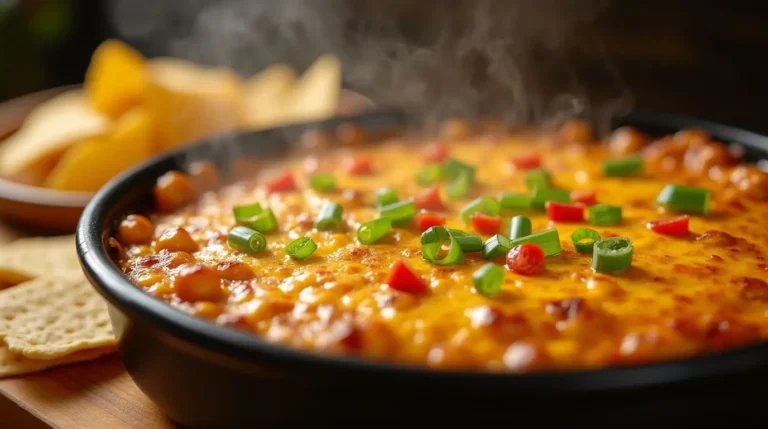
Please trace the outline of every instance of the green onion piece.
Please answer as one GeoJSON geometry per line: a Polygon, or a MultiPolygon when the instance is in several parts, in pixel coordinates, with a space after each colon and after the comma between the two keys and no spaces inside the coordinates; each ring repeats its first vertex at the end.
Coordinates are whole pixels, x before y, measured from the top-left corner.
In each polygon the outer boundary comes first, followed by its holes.
{"type": "Polygon", "coordinates": [[[590,224],[597,225],[615,225],[620,223],[622,219],[622,207],[605,204],[598,204],[588,207],[588,219],[590,224]]]}
{"type": "Polygon", "coordinates": [[[544,209],[547,201],[553,201],[561,203],[570,203],[570,192],[568,191],[554,188],[540,187],[534,187],[533,192],[532,207],[539,209],[544,209]]]}
{"type": "Polygon", "coordinates": [[[709,212],[710,198],[710,191],[704,188],[679,185],[669,184],[661,191],[656,200],[657,204],[664,206],[671,211],[692,214],[705,214],[709,212]]]}
{"type": "Polygon", "coordinates": [[[533,243],[542,248],[546,257],[553,256],[561,253],[561,245],[558,230],[553,228],[536,233],[520,238],[511,241],[510,249],[527,242],[533,243]]]}
{"type": "Polygon", "coordinates": [[[337,203],[329,202],[322,207],[318,216],[314,224],[315,228],[321,231],[326,231],[340,227],[342,220],[342,206],[337,203]]]}
{"type": "Polygon", "coordinates": [[[390,188],[380,188],[377,192],[376,196],[377,204],[380,206],[385,206],[397,202],[399,198],[396,191],[390,188]]]}
{"type": "Polygon", "coordinates": [[[449,198],[453,199],[457,199],[466,196],[469,192],[473,183],[473,175],[472,175],[466,171],[462,171],[456,179],[448,186],[446,190],[446,194],[449,198]]]}
{"type": "Polygon", "coordinates": [[[440,226],[432,226],[421,235],[422,255],[425,260],[438,265],[444,265],[457,264],[463,262],[463,251],[453,235],[450,234],[447,228],[440,226]]]}
{"type": "Polygon", "coordinates": [[[528,217],[519,215],[512,218],[510,224],[510,239],[514,240],[520,238],[530,235],[532,232],[532,225],[531,221],[528,217]]]}
{"type": "Polygon", "coordinates": [[[578,228],[572,233],[571,237],[575,250],[580,253],[592,253],[593,251],[594,244],[601,239],[601,238],[598,232],[592,229],[586,228],[578,228]]]}
{"type": "Polygon", "coordinates": [[[414,204],[411,200],[404,200],[380,207],[380,213],[381,217],[385,217],[391,220],[393,224],[400,223],[407,223],[417,214],[417,210],[414,204]]]}
{"type": "Polygon", "coordinates": [[[483,248],[483,242],[481,236],[477,234],[473,234],[467,233],[463,231],[454,229],[449,229],[449,232],[456,240],[464,253],[481,252],[483,248]]]}
{"type": "Polygon", "coordinates": [[[503,192],[499,197],[499,201],[501,209],[528,209],[532,207],[533,197],[529,195],[517,194],[507,192],[503,192]]]}
{"type": "Polygon", "coordinates": [[[460,214],[465,223],[469,223],[472,214],[479,212],[494,216],[498,215],[501,209],[498,201],[494,198],[486,196],[476,198],[461,209],[460,214]]]}
{"type": "Polygon", "coordinates": [[[540,188],[549,188],[551,181],[551,177],[550,173],[543,169],[539,168],[528,171],[525,176],[525,182],[529,189],[540,188]]]}
{"type": "Polygon", "coordinates": [[[442,173],[442,167],[438,164],[431,164],[424,168],[416,174],[416,180],[419,185],[424,186],[428,186],[440,180],[442,173]]]}
{"type": "Polygon", "coordinates": [[[607,176],[630,176],[642,170],[643,166],[643,160],[641,156],[637,155],[633,155],[620,159],[607,161],[602,164],[603,173],[607,176]]]}
{"type": "Polygon", "coordinates": [[[500,234],[496,234],[488,239],[483,246],[483,259],[492,259],[505,254],[509,252],[512,247],[511,240],[504,236],[500,234]]]}
{"type": "Polygon", "coordinates": [[[275,231],[278,227],[277,221],[275,216],[271,208],[267,208],[259,214],[254,217],[247,219],[247,222],[251,228],[257,231],[264,233],[275,231]]]}
{"type": "Polygon", "coordinates": [[[495,296],[500,292],[504,281],[504,270],[498,265],[491,263],[487,263],[476,271],[473,275],[473,283],[476,290],[480,293],[487,296],[495,296]]]}
{"type": "Polygon", "coordinates": [[[610,273],[619,273],[625,271],[631,266],[633,254],[633,245],[631,240],[625,237],[614,237],[601,240],[594,244],[592,268],[597,272],[610,273]]]}
{"type": "Polygon", "coordinates": [[[305,259],[312,255],[317,248],[317,244],[310,238],[305,236],[295,240],[290,243],[286,246],[286,252],[291,258],[298,259],[305,259]]]}
{"type": "Polygon", "coordinates": [[[386,235],[392,228],[392,223],[391,219],[382,217],[360,225],[357,232],[357,238],[360,243],[365,244],[371,244],[377,241],[386,235]]]}
{"type": "Polygon", "coordinates": [[[258,253],[263,251],[266,249],[267,243],[265,236],[259,232],[244,226],[236,226],[228,233],[228,242],[229,246],[236,250],[248,253],[258,253]]]}
{"type": "Polygon", "coordinates": [[[318,192],[332,192],[336,190],[336,180],[334,176],[330,174],[322,173],[316,173],[311,175],[309,179],[310,183],[310,187],[314,190],[318,192]]]}
{"type": "Polygon", "coordinates": [[[233,213],[235,220],[239,223],[244,222],[248,222],[252,218],[260,214],[263,210],[262,206],[258,202],[250,205],[237,206],[233,207],[233,213]]]}
{"type": "Polygon", "coordinates": [[[474,181],[475,175],[475,168],[467,164],[461,162],[453,158],[450,158],[443,162],[442,171],[442,175],[448,178],[452,179],[456,179],[463,173],[468,174],[471,181],[474,181]]]}

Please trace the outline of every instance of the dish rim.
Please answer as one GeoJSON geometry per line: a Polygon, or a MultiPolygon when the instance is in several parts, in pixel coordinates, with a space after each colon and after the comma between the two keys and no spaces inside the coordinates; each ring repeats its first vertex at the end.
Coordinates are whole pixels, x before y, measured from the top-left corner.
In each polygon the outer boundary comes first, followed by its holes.
{"type": "MultiPolygon", "coordinates": [[[[128,317],[139,319],[172,336],[206,350],[216,352],[235,359],[267,359],[280,365],[329,371],[341,371],[366,376],[408,378],[412,380],[496,386],[519,391],[542,390],[549,392],[571,392],[621,390],[664,385],[746,371],[765,365],[768,361],[768,340],[736,348],[674,360],[583,370],[558,370],[524,373],[492,372],[481,370],[437,370],[422,366],[406,365],[394,362],[370,360],[354,356],[328,355],[268,342],[257,335],[214,324],[183,312],[146,293],[131,283],[111,260],[106,244],[107,230],[114,221],[111,211],[134,185],[135,180],[166,163],[173,163],[175,157],[212,144],[212,140],[206,139],[155,158],[119,175],[98,191],[86,207],[78,224],[76,239],[78,257],[86,275],[99,293],[128,317]]],[[[702,128],[723,142],[736,142],[760,152],[768,159],[768,136],[716,122],[678,114],[649,111],[635,111],[619,120],[619,125],[632,125],[642,129],[665,129],[671,132],[685,128],[702,128]]],[[[359,117],[298,124],[273,130],[345,122],[357,122],[359,117]]],[[[272,131],[267,130],[249,134],[260,134],[272,131]]]]}

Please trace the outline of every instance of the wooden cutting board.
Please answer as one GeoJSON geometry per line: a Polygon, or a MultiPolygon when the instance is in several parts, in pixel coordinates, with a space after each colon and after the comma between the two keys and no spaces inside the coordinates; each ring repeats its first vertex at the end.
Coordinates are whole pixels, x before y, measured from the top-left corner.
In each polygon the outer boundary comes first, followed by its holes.
{"type": "MultiPolygon", "coordinates": [[[[36,429],[41,428],[74,429],[177,428],[135,385],[125,370],[119,355],[116,353],[94,361],[80,363],[9,379],[0,380],[0,429],[36,429]]],[[[18,232],[0,222],[0,246],[19,236],[18,232]]]]}

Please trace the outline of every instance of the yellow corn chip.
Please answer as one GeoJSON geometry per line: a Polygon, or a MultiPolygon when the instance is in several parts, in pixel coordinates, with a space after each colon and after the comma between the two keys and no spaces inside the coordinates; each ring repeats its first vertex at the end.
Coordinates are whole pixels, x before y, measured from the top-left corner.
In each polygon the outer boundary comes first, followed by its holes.
{"type": "Polygon", "coordinates": [[[288,110],[280,106],[292,89],[297,77],[295,70],[291,66],[284,64],[274,64],[247,80],[245,86],[244,116],[247,126],[253,129],[265,128],[281,122],[290,120],[288,110]]]}
{"type": "Polygon", "coordinates": [[[147,72],[144,58],[141,54],[121,41],[114,39],[108,39],[100,44],[94,52],[85,77],[84,87],[90,104],[94,109],[116,119],[128,110],[141,103],[147,84],[147,72]]]}
{"type": "Polygon", "coordinates": [[[115,340],[109,318],[106,303],[91,286],[81,272],[72,272],[40,277],[5,290],[0,291],[0,338],[4,339],[10,351],[34,359],[54,359],[63,357],[78,351],[115,345],[115,340]]]}
{"type": "Polygon", "coordinates": [[[311,121],[328,119],[336,115],[340,96],[342,77],[341,63],[336,57],[329,55],[322,55],[302,75],[290,95],[289,107],[293,121],[311,121]]]}
{"type": "Polygon", "coordinates": [[[75,352],[60,358],[43,360],[37,359],[31,359],[22,355],[11,352],[7,346],[0,342],[0,378],[3,378],[20,375],[41,371],[50,368],[57,367],[77,362],[90,361],[111,353],[115,351],[115,347],[104,347],[85,350],[75,352]]]}
{"type": "Polygon", "coordinates": [[[65,235],[67,236],[25,238],[17,240],[7,245],[0,247],[0,282],[7,284],[14,285],[42,275],[51,275],[63,272],[81,272],[75,249],[75,240],[74,235],[65,235]]]}

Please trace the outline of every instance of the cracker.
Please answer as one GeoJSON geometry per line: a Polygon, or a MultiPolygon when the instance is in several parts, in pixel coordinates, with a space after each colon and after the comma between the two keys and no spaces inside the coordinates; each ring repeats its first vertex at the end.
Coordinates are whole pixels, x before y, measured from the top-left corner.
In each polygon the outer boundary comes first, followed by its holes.
{"type": "Polygon", "coordinates": [[[32,359],[57,359],[82,350],[115,345],[115,340],[109,318],[106,303],[91,286],[81,272],[72,272],[40,277],[5,290],[0,291],[0,337],[4,340],[11,352],[18,353],[32,359]]]}
{"type": "Polygon", "coordinates": [[[76,252],[74,234],[56,237],[40,237],[19,239],[10,244],[0,247],[0,283],[14,285],[44,275],[75,271],[81,271],[76,252]]]}
{"type": "Polygon", "coordinates": [[[36,372],[51,368],[74,363],[93,360],[105,355],[113,353],[116,349],[113,347],[103,347],[79,351],[60,358],[43,360],[37,359],[31,359],[20,354],[14,353],[4,344],[0,341],[0,378],[4,378],[36,372]]]}

